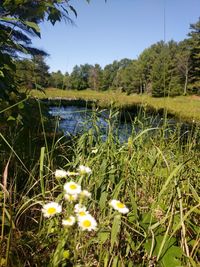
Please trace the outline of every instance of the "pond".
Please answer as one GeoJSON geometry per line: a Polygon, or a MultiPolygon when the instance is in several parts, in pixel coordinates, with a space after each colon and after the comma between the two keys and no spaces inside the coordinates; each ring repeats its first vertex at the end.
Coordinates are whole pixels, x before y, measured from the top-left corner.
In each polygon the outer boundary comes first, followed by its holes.
{"type": "MultiPolygon", "coordinates": [[[[92,108],[85,107],[72,105],[66,106],[50,106],[49,113],[54,117],[55,117],[58,124],[58,129],[62,131],[66,135],[75,135],[83,133],[89,130],[90,128],[98,126],[98,128],[101,133],[103,140],[107,136],[109,125],[112,125],[112,129],[115,136],[122,142],[128,139],[132,132],[139,132],[145,129],[149,128],[153,128],[155,130],[162,126],[166,120],[163,119],[161,115],[157,114],[148,114],[143,110],[139,108],[137,112],[133,111],[132,112],[124,111],[111,111],[107,109],[97,110],[92,110],[92,108]]],[[[175,128],[177,121],[173,118],[167,118],[167,126],[171,131],[175,128]]]]}

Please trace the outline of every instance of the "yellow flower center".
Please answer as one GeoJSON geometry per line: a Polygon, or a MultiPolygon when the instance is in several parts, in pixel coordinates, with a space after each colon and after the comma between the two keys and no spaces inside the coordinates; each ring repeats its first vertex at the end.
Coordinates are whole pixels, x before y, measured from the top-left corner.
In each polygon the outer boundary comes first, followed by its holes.
{"type": "Polygon", "coordinates": [[[125,207],[125,205],[123,203],[119,202],[116,204],[117,207],[121,209],[125,207]]]}
{"type": "Polygon", "coordinates": [[[47,211],[48,213],[48,214],[52,215],[53,214],[57,211],[56,210],[54,207],[50,207],[50,209],[49,207],[47,211]]]}
{"type": "Polygon", "coordinates": [[[86,228],[91,226],[91,221],[89,220],[84,220],[83,222],[83,226],[86,227],[86,228]]]}
{"type": "Polygon", "coordinates": [[[75,190],[77,187],[77,185],[73,184],[71,184],[70,187],[70,189],[75,190]]]}
{"type": "Polygon", "coordinates": [[[79,216],[85,216],[86,214],[86,212],[82,211],[80,211],[79,214],[79,216]]]}

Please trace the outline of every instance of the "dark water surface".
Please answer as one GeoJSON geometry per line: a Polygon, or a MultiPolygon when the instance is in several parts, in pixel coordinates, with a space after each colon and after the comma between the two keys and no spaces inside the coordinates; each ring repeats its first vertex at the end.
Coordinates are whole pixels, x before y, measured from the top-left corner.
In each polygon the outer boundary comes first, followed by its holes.
{"type": "MultiPolygon", "coordinates": [[[[92,111],[92,109],[84,107],[76,106],[72,106],[63,106],[59,107],[53,106],[49,108],[49,113],[56,118],[58,122],[58,126],[59,130],[63,131],[65,135],[74,135],[86,132],[95,125],[97,125],[103,137],[106,138],[109,124],[111,124],[113,131],[117,137],[121,141],[126,141],[133,131],[139,132],[144,129],[149,128],[158,128],[163,125],[164,121],[161,115],[155,115],[137,114],[133,112],[122,111],[112,112],[109,110],[92,111]]],[[[171,131],[175,127],[176,123],[175,119],[171,118],[167,118],[167,124],[171,131]]]]}

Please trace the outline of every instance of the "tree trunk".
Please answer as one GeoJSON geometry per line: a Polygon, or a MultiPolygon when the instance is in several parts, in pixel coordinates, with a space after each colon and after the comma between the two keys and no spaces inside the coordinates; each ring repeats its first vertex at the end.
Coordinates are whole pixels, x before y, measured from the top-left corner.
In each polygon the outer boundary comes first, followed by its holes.
{"type": "Polygon", "coordinates": [[[186,95],[187,93],[188,77],[188,68],[186,68],[185,79],[184,90],[183,95],[186,95]]]}

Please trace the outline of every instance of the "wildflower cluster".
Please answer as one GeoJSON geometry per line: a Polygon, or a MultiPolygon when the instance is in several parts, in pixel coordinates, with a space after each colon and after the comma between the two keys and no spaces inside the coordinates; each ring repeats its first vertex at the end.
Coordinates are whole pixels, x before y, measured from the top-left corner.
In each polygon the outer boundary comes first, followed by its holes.
{"type": "MultiPolygon", "coordinates": [[[[75,182],[72,179],[64,184],[64,199],[69,203],[69,207],[72,203],[76,203],[73,208],[70,212],[72,214],[69,214],[62,219],[62,225],[65,227],[69,227],[73,225],[77,222],[77,223],[81,230],[86,231],[84,230],[91,231],[97,229],[97,223],[95,219],[89,212],[84,204],[84,200],[91,197],[91,193],[86,190],[82,190],[81,185],[75,182]]],[[[55,170],[55,176],[57,179],[70,177],[71,176],[76,176],[80,175],[81,176],[89,175],[93,172],[89,167],[80,165],[77,172],[71,172],[63,170],[55,170]]],[[[44,217],[50,218],[57,214],[61,214],[63,209],[61,205],[55,202],[50,202],[42,206],[42,210],[44,217]]],[[[129,209],[123,203],[118,200],[112,199],[109,204],[112,208],[123,214],[129,213],[129,209]]],[[[66,213],[63,211],[64,215],[66,213]]]]}
{"type": "MultiPolygon", "coordinates": [[[[77,222],[82,231],[86,230],[90,231],[92,230],[96,230],[97,226],[97,223],[95,219],[89,212],[86,207],[82,204],[85,198],[91,198],[91,193],[86,190],[82,190],[81,185],[72,180],[65,183],[64,186],[64,199],[70,203],[77,202],[80,203],[75,204],[73,212],[68,216],[62,220],[62,225],[65,227],[69,227],[73,225],[77,222]]],[[[92,172],[90,168],[86,166],[81,165],[76,172],[68,172],[64,170],[55,170],[55,176],[57,179],[70,177],[71,176],[78,176],[78,175],[82,176],[91,174],[92,172]]],[[[49,202],[43,206],[42,210],[44,217],[50,218],[51,217],[62,212],[62,206],[55,202],[49,202]]]]}

